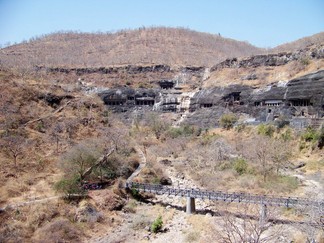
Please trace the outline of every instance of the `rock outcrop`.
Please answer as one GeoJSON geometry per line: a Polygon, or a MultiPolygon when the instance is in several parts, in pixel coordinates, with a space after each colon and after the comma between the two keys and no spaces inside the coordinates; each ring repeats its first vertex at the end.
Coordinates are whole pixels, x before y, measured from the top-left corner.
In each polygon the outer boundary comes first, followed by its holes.
{"type": "Polygon", "coordinates": [[[176,89],[177,86],[169,89],[132,89],[128,88],[114,89],[107,90],[99,94],[107,105],[117,112],[123,112],[135,110],[139,108],[164,112],[192,112],[186,116],[185,123],[196,125],[202,127],[217,126],[219,119],[224,112],[231,112],[241,114],[245,114],[261,122],[266,122],[278,119],[290,119],[298,117],[311,118],[322,118],[324,115],[324,69],[315,73],[309,74],[292,80],[287,83],[276,83],[259,89],[255,89],[249,86],[243,85],[232,85],[225,87],[217,87],[206,89],[202,89],[195,92],[188,93],[176,89]]]}
{"type": "Polygon", "coordinates": [[[324,44],[321,45],[315,46],[300,50],[296,52],[284,52],[276,54],[261,55],[257,55],[247,58],[242,59],[234,58],[228,59],[212,67],[210,71],[214,71],[225,68],[246,68],[250,67],[255,68],[262,66],[281,66],[286,64],[291,61],[305,59],[303,60],[312,59],[324,59],[324,44]]]}

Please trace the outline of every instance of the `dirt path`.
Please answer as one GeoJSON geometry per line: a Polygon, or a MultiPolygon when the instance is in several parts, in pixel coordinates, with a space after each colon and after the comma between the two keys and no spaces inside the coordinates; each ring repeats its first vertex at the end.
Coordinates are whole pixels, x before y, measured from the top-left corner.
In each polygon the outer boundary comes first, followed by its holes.
{"type": "Polygon", "coordinates": [[[138,154],[140,158],[140,163],[138,167],[128,179],[127,178],[127,183],[132,181],[136,176],[138,176],[141,171],[146,165],[146,158],[143,152],[139,146],[136,146],[135,149],[138,154]]]}
{"type": "Polygon", "coordinates": [[[62,196],[51,196],[53,197],[49,197],[38,199],[37,199],[26,201],[21,202],[13,204],[6,205],[5,207],[1,208],[0,207],[0,212],[3,211],[9,210],[11,209],[15,209],[19,207],[26,206],[33,204],[40,203],[45,203],[49,201],[62,198],[62,196]]]}
{"type": "MultiPolygon", "coordinates": [[[[176,210],[172,207],[185,207],[185,198],[161,195],[155,195],[157,196],[151,201],[158,204],[155,206],[149,203],[150,204],[144,204],[139,202],[135,202],[141,206],[137,206],[135,214],[128,213],[128,214],[121,212],[122,221],[119,226],[101,236],[96,236],[89,240],[89,242],[96,243],[101,243],[108,242],[112,243],[123,242],[153,242],[157,243],[172,242],[180,242],[178,243],[186,242],[186,234],[191,229],[191,225],[187,221],[189,215],[186,214],[184,210],[176,210]],[[165,232],[156,234],[152,233],[147,229],[139,229],[134,228],[139,217],[142,218],[148,218],[153,219],[157,216],[150,215],[157,210],[163,211],[162,218],[164,221],[163,228],[165,232]],[[159,202],[166,204],[171,204],[166,206],[160,206],[159,202]],[[166,214],[170,214],[173,216],[166,217],[166,214]]],[[[182,176],[172,167],[166,167],[166,172],[173,182],[173,186],[188,187],[196,187],[193,181],[182,176]]],[[[146,157],[140,147],[135,147],[136,150],[140,157],[140,165],[135,171],[127,180],[127,182],[131,182],[141,171],[146,166],[146,157]]],[[[197,199],[197,208],[205,208],[208,206],[203,202],[197,199]]]]}
{"type": "Polygon", "coordinates": [[[324,181],[315,180],[315,178],[311,178],[311,176],[309,175],[307,176],[299,174],[294,174],[293,176],[297,178],[301,181],[302,185],[301,189],[304,197],[307,197],[316,200],[324,200],[324,181]]]}

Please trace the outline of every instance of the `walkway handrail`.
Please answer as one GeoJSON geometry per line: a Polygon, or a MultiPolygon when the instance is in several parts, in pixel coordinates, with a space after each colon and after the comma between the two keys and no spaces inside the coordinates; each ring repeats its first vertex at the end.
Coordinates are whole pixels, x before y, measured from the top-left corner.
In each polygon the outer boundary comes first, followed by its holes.
{"type": "Polygon", "coordinates": [[[127,182],[125,186],[130,189],[135,189],[139,191],[152,193],[161,195],[164,194],[185,197],[205,199],[228,202],[240,202],[258,204],[262,204],[272,206],[283,206],[287,207],[306,206],[310,206],[324,210],[324,200],[321,201],[317,200],[310,200],[305,198],[293,197],[278,197],[266,195],[261,195],[245,193],[237,193],[235,192],[231,193],[219,191],[213,191],[203,190],[191,188],[178,188],[160,185],[154,184],[148,184],[132,182],[127,182]]]}

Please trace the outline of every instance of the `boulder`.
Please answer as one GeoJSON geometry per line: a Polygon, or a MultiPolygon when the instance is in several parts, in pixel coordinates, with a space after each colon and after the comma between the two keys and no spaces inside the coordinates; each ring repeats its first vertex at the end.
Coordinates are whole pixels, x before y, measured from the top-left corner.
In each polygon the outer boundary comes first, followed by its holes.
{"type": "Polygon", "coordinates": [[[172,164],[171,160],[167,159],[164,159],[160,161],[161,164],[169,166],[172,164]]]}
{"type": "Polygon", "coordinates": [[[160,184],[163,185],[172,185],[172,181],[170,177],[162,177],[160,180],[160,184]]]}
{"type": "Polygon", "coordinates": [[[100,209],[107,209],[111,211],[116,210],[121,210],[124,206],[126,204],[126,200],[121,197],[110,190],[106,190],[98,190],[89,192],[89,196],[94,200],[100,209]]]}
{"type": "Polygon", "coordinates": [[[94,222],[98,222],[102,220],[103,219],[103,215],[95,208],[95,206],[90,203],[85,201],[81,201],[75,215],[75,221],[80,222],[89,222],[93,223],[94,222]]]}

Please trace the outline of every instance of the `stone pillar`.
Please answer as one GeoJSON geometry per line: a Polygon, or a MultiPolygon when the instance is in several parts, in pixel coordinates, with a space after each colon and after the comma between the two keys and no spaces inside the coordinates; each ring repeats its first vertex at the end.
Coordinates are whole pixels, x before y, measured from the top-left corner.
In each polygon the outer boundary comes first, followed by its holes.
{"type": "Polygon", "coordinates": [[[259,224],[262,226],[265,222],[266,224],[267,218],[267,205],[265,204],[261,204],[260,207],[260,213],[259,224]]]}
{"type": "Polygon", "coordinates": [[[191,197],[187,197],[186,213],[189,214],[191,214],[195,212],[195,199],[191,197]]]}

